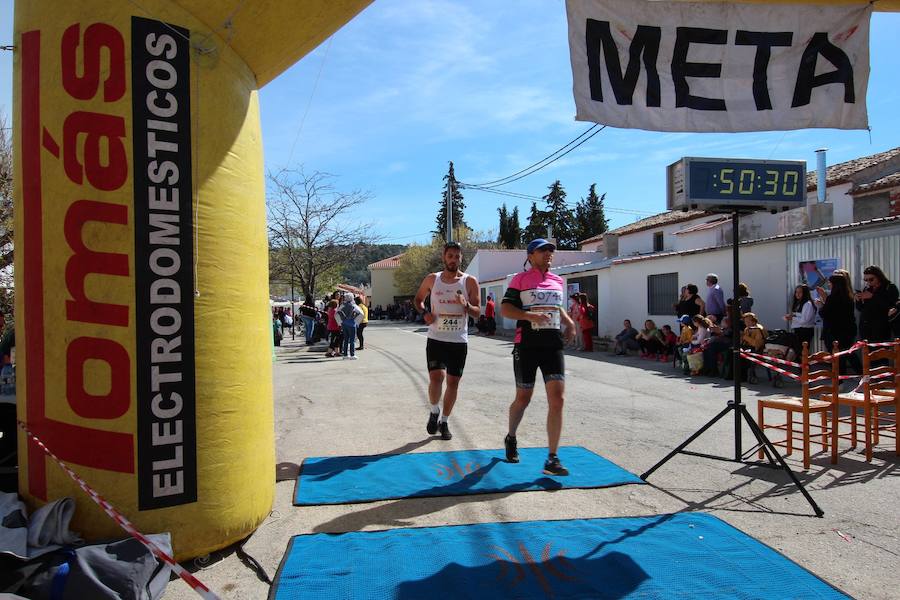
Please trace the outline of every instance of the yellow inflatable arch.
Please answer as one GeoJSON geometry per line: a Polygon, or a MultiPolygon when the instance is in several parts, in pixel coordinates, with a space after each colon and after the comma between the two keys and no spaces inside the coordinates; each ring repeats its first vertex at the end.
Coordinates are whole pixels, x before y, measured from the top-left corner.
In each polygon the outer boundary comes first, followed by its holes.
{"type": "MultiPolygon", "coordinates": [[[[16,324],[19,346],[19,417],[44,444],[144,532],[171,531],[178,560],[208,553],[245,537],[269,514],[274,494],[274,454],[264,186],[257,91],[367,6],[370,0],[77,0],[18,1],[15,6],[14,133],[16,236],[16,324]]],[[[32,504],[67,495],[77,499],[75,528],[93,539],[122,533],[33,441],[20,438],[20,490],[32,504]]],[[[880,0],[877,10],[900,10],[900,0],[880,0]]]]}

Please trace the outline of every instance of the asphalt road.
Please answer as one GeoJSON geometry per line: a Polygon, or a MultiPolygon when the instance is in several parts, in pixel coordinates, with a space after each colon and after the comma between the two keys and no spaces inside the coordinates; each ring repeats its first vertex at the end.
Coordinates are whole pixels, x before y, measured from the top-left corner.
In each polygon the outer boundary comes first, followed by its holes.
{"type": "MultiPolygon", "coordinates": [[[[679,454],[649,477],[649,484],[590,490],[567,490],[382,501],[366,504],[308,507],[292,507],[294,476],[304,457],[435,451],[447,449],[501,448],[506,429],[506,410],[514,395],[510,338],[472,336],[458,402],[449,423],[455,438],[448,442],[426,434],[427,409],[424,328],[376,321],[366,329],[366,348],[355,362],[324,358],[324,346],[307,348],[300,339],[277,349],[274,380],[277,471],[276,498],[271,515],[244,544],[244,550],[273,578],[291,536],[311,532],[333,532],[489,522],[644,515],[684,511],[705,511],[717,516],[773,548],[854,597],[879,599],[900,598],[900,509],[900,462],[884,439],[870,465],[859,452],[842,445],[838,465],[831,465],[826,454],[815,455],[809,472],[803,473],[798,451],[788,461],[826,515],[819,519],[783,471],[679,454]]],[[[563,445],[583,445],[637,474],[644,472],[724,407],[733,394],[729,381],[682,377],[670,364],[600,354],[569,353],[566,359],[567,382],[563,445]]],[[[265,598],[269,589],[242,560],[233,547],[194,562],[197,577],[224,598],[265,598]]],[[[546,397],[538,390],[518,432],[520,447],[545,446],[546,397]]],[[[734,454],[734,423],[731,414],[694,442],[689,449],[728,457],[734,454]]],[[[744,389],[750,413],[756,415],[756,397],[800,390],[796,388],[775,389],[762,378],[762,383],[744,389]]],[[[182,581],[172,581],[165,596],[166,600],[197,597],[182,581]]],[[[744,426],[746,449],[752,434],[744,426]]]]}

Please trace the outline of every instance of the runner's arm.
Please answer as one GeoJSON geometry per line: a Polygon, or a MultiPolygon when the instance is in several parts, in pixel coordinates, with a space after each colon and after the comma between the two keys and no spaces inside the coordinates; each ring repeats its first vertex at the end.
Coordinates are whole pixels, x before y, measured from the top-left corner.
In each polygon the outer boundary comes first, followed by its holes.
{"type": "Polygon", "coordinates": [[[480,295],[477,280],[473,277],[466,278],[467,304],[464,304],[464,308],[466,313],[476,319],[480,316],[481,312],[480,301],[480,295]]]}
{"type": "Polygon", "coordinates": [[[430,313],[426,313],[424,302],[425,298],[430,292],[433,286],[435,278],[435,274],[432,273],[425,277],[420,285],[414,300],[414,307],[419,314],[423,314],[425,322],[430,325],[433,321],[435,317],[430,313]]]}
{"type": "Polygon", "coordinates": [[[571,342],[574,338],[576,331],[575,321],[568,315],[567,311],[560,307],[560,313],[562,322],[564,329],[564,338],[567,342],[571,342]]]}
{"type": "MultiPolygon", "coordinates": [[[[501,305],[501,315],[506,318],[517,320],[525,320],[534,323],[549,323],[550,319],[549,314],[541,312],[541,313],[523,310],[522,308],[517,307],[510,302],[504,301],[501,305]]],[[[568,322],[573,322],[569,318],[568,322]]],[[[560,315],[564,314],[562,310],[560,315]]]]}

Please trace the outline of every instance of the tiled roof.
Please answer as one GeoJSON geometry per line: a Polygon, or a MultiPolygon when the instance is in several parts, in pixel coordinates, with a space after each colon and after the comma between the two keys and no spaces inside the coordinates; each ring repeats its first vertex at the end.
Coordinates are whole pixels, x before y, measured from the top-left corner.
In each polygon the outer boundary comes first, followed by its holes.
{"type": "Polygon", "coordinates": [[[670,211],[645,218],[628,225],[623,226],[607,232],[613,234],[620,235],[632,233],[644,230],[691,220],[711,214],[705,211],[699,210],[693,210],[689,211],[670,211]]]}
{"type": "Polygon", "coordinates": [[[868,183],[862,184],[851,190],[851,194],[874,191],[886,188],[900,186],[900,172],[897,172],[868,183]]]}
{"type": "MultiPolygon", "coordinates": [[[[853,175],[861,171],[870,167],[876,166],[900,155],[900,146],[887,151],[832,165],[826,168],[826,185],[834,185],[848,181],[853,175]]],[[[817,189],[817,171],[807,171],[807,191],[809,191],[817,189]]]]}
{"type": "Polygon", "coordinates": [[[396,268],[399,266],[401,259],[405,253],[402,253],[395,256],[389,257],[368,265],[368,269],[385,269],[396,268]]]}
{"type": "Polygon", "coordinates": [[[602,233],[580,241],[579,240],[578,244],[581,245],[598,241],[602,240],[605,234],[606,233],[602,233]]]}
{"type": "Polygon", "coordinates": [[[686,227],[673,233],[677,235],[688,233],[692,233],[716,228],[731,222],[731,217],[727,216],[722,216],[712,220],[686,227]]]}

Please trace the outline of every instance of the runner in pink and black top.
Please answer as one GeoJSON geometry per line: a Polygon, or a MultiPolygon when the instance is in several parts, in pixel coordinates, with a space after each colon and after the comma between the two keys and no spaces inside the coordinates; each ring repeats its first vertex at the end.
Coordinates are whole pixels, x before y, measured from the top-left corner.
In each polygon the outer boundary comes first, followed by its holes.
{"type": "Polygon", "coordinates": [[[569,342],[574,338],[575,325],[565,310],[564,280],[549,271],[555,246],[546,240],[538,239],[528,244],[528,258],[531,268],[513,278],[502,301],[501,312],[504,317],[518,320],[513,353],[516,388],[516,397],[509,409],[509,432],[505,439],[506,457],[509,462],[518,462],[516,431],[533,394],[537,371],[541,369],[548,400],[548,415],[547,424],[549,453],[543,472],[552,475],[567,475],[568,471],[559,461],[557,454],[561,434],[565,376],[563,347],[565,337],[569,342]]]}

